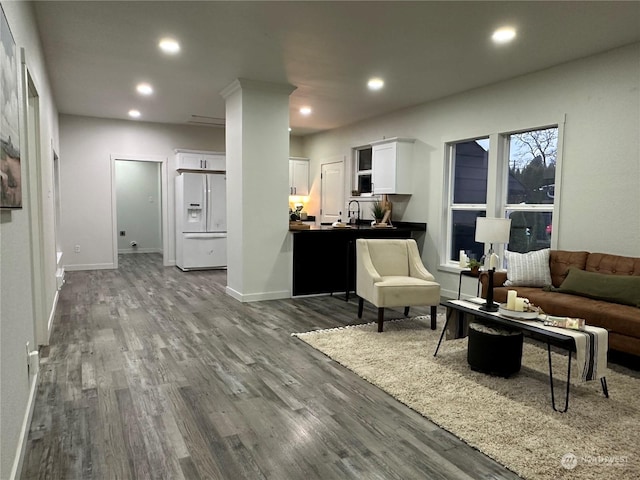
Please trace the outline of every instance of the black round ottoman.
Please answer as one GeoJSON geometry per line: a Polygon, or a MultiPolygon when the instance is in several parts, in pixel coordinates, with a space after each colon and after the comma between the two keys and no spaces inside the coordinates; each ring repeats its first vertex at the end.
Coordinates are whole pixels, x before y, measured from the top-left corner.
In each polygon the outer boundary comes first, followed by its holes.
{"type": "Polygon", "coordinates": [[[470,323],[468,330],[468,348],[467,359],[472,370],[498,376],[507,377],[520,371],[523,345],[523,333],[476,323],[470,323]]]}

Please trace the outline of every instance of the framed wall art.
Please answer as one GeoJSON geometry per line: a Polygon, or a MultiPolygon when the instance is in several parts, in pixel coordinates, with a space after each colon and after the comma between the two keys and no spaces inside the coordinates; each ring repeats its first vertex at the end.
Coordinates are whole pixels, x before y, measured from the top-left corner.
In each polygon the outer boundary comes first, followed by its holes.
{"type": "Polygon", "coordinates": [[[0,208],[8,208],[13,209],[22,208],[22,186],[20,149],[19,104],[18,90],[19,86],[19,75],[16,45],[3,9],[0,4],[1,17],[0,22],[0,208]]]}

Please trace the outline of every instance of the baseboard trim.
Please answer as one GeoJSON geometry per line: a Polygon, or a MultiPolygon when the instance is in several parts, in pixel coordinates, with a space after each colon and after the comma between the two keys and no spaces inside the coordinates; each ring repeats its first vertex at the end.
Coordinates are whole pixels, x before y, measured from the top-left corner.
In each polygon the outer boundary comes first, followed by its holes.
{"type": "Polygon", "coordinates": [[[28,438],[28,435],[34,410],[40,369],[38,371],[31,380],[31,382],[29,398],[18,443],[13,466],[9,479],[12,480],[20,480],[25,455],[28,438]]]}
{"type": "Polygon", "coordinates": [[[237,300],[241,302],[250,302],[281,299],[291,298],[291,294],[288,290],[284,291],[279,291],[258,293],[248,294],[243,294],[227,286],[226,289],[226,293],[237,300]]]}
{"type": "Polygon", "coordinates": [[[49,345],[49,341],[51,333],[53,326],[54,319],[58,301],[59,299],[59,290],[55,292],[54,298],[48,321],[47,328],[47,332],[46,341],[45,345],[49,345]]]}
{"type": "Polygon", "coordinates": [[[163,250],[162,249],[154,248],[145,248],[135,247],[137,248],[118,249],[118,254],[126,254],[147,253],[158,253],[162,254],[163,250]]]}
{"type": "Polygon", "coordinates": [[[69,264],[65,265],[65,271],[76,271],[93,270],[110,269],[114,269],[115,265],[112,263],[102,263],[98,264],[69,264]]]}

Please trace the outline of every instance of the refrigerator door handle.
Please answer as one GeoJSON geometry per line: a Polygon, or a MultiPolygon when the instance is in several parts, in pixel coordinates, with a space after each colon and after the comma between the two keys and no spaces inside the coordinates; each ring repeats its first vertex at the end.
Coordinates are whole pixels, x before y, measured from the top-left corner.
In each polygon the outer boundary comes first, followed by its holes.
{"type": "Polygon", "coordinates": [[[184,233],[183,236],[184,239],[198,239],[219,238],[226,238],[228,233],[224,232],[218,232],[216,233],[184,233]]]}

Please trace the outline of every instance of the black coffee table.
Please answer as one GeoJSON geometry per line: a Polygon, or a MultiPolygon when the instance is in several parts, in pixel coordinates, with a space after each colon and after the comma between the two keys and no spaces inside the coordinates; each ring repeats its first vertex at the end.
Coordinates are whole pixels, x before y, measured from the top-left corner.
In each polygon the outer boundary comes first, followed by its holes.
{"type": "MultiPolygon", "coordinates": [[[[464,318],[465,314],[473,316],[475,320],[520,331],[526,336],[533,339],[547,344],[552,409],[562,413],[568,411],[569,401],[571,366],[572,353],[576,351],[575,339],[570,336],[543,328],[535,322],[518,322],[502,316],[485,312],[477,309],[477,305],[472,302],[456,303],[452,301],[444,301],[439,304],[447,308],[446,321],[434,354],[436,357],[450,321],[455,315],[456,327],[456,338],[462,338],[464,334],[464,318]],[[551,359],[551,345],[567,351],[568,357],[565,403],[563,410],[558,410],[556,406],[554,390],[553,373],[551,359]]],[[[608,389],[605,377],[600,378],[603,394],[609,399],[608,389]]]]}

